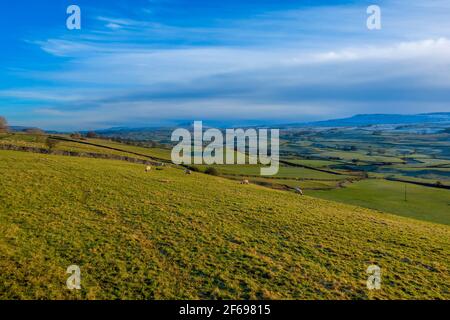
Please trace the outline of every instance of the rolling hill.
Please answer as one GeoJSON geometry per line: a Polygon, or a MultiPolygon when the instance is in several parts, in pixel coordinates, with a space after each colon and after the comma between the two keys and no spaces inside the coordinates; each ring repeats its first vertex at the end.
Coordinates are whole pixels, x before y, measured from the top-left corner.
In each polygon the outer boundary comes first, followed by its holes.
{"type": "Polygon", "coordinates": [[[237,182],[199,173],[185,174],[180,168],[168,166],[145,174],[143,165],[122,161],[30,153],[2,150],[0,156],[0,299],[43,299],[312,299],[450,299],[450,226],[418,221],[357,207],[252,185],[241,185],[237,182]],[[382,268],[382,289],[370,291],[366,287],[366,269],[373,263],[382,268]],[[71,291],[65,287],[67,267],[73,263],[81,267],[81,291],[71,291]]]}
{"type": "MultiPolygon", "coordinates": [[[[450,112],[440,112],[436,113],[408,114],[358,114],[350,117],[309,122],[275,123],[272,121],[249,121],[239,122],[223,120],[224,121],[204,121],[204,127],[227,128],[271,127],[288,128],[293,128],[314,127],[318,128],[329,127],[333,128],[346,127],[360,127],[378,125],[429,125],[434,124],[443,125],[448,127],[450,124],[450,112]]],[[[144,137],[148,135],[155,137],[155,133],[160,132],[170,132],[179,127],[186,128],[192,127],[193,120],[185,120],[177,124],[173,124],[162,127],[120,127],[95,130],[100,135],[114,137],[125,137],[135,139],[144,137]]]]}

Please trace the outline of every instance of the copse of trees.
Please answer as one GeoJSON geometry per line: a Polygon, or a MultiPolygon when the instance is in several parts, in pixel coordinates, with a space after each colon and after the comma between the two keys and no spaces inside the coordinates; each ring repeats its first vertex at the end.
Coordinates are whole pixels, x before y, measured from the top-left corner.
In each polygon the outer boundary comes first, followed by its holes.
{"type": "Polygon", "coordinates": [[[8,125],[7,121],[5,117],[0,116],[0,132],[7,132],[8,130],[8,125]]]}
{"type": "Polygon", "coordinates": [[[76,132],[74,134],[73,132],[70,136],[71,138],[76,139],[80,139],[82,137],[80,133],[76,132]]]}
{"type": "Polygon", "coordinates": [[[94,138],[98,137],[97,133],[96,133],[93,131],[89,131],[86,136],[89,138],[94,138]]]}

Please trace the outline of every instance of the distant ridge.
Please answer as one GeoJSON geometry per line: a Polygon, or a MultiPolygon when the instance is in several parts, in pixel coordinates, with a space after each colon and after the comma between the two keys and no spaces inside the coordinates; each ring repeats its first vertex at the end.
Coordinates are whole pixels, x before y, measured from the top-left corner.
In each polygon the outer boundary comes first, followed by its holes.
{"type": "MultiPolygon", "coordinates": [[[[332,119],[320,121],[304,122],[278,123],[273,121],[255,120],[232,121],[228,120],[209,120],[203,121],[203,127],[207,128],[211,127],[224,129],[225,128],[256,128],[261,127],[284,128],[307,127],[359,127],[377,125],[402,125],[425,124],[436,124],[442,127],[450,126],[450,112],[436,112],[434,113],[427,113],[404,115],[406,114],[359,114],[346,118],[332,119]]],[[[154,132],[159,130],[163,131],[179,127],[188,128],[192,127],[194,121],[188,120],[181,120],[171,125],[159,125],[142,127],[122,126],[93,130],[97,133],[103,135],[116,135],[128,133],[138,134],[144,132],[154,132]]],[[[11,131],[23,131],[34,127],[18,126],[10,126],[11,131]]],[[[71,131],[64,131],[44,130],[49,133],[66,133],[71,131]]],[[[80,133],[87,133],[89,130],[81,130],[80,133]]]]}
{"type": "MultiPolygon", "coordinates": [[[[267,127],[265,126],[277,127],[357,127],[373,125],[392,125],[396,124],[400,125],[429,123],[450,124],[450,112],[437,112],[435,113],[426,113],[409,115],[399,114],[360,114],[345,118],[311,122],[303,122],[279,124],[269,124],[262,121],[248,121],[240,123],[240,127],[267,127]]],[[[148,127],[117,127],[99,130],[96,130],[97,133],[104,134],[108,134],[128,132],[149,132],[163,129],[178,127],[190,128],[194,121],[181,121],[176,125],[170,126],[148,127]]],[[[203,124],[204,128],[210,127],[223,128],[227,128],[239,127],[238,123],[233,123],[225,121],[205,121],[203,124]]]]}
{"type": "Polygon", "coordinates": [[[440,123],[450,123],[450,112],[441,112],[437,113],[426,113],[410,115],[394,114],[360,114],[346,118],[303,123],[296,123],[285,125],[284,126],[289,126],[296,127],[294,126],[329,127],[340,127],[378,125],[401,124],[440,123]]]}

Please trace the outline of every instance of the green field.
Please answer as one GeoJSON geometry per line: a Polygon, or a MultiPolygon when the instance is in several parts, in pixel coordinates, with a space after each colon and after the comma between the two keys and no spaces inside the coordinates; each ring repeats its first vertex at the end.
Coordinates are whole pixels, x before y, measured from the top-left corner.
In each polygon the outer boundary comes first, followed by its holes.
{"type": "Polygon", "coordinates": [[[344,188],[325,191],[315,190],[307,193],[317,197],[347,203],[413,218],[441,223],[450,225],[450,190],[426,187],[417,185],[378,179],[370,179],[349,184],[344,188]],[[405,185],[406,187],[406,202],[405,199],[405,185]]]}
{"type": "Polygon", "coordinates": [[[112,141],[105,139],[89,139],[89,142],[100,145],[119,149],[130,152],[137,153],[160,159],[167,160],[171,159],[171,149],[155,148],[149,148],[137,146],[129,145],[112,141]]]}
{"type": "Polygon", "coordinates": [[[364,152],[339,151],[324,151],[319,154],[320,156],[325,157],[339,158],[340,159],[350,161],[354,159],[361,161],[376,162],[383,162],[400,163],[404,162],[400,158],[376,155],[368,155],[364,152]]]}
{"type": "MultiPolygon", "coordinates": [[[[303,190],[312,190],[316,189],[321,190],[326,190],[336,188],[341,181],[335,180],[300,180],[284,178],[282,179],[278,178],[258,177],[251,177],[250,179],[246,179],[251,183],[263,185],[269,187],[276,189],[283,189],[300,187],[303,190]]],[[[237,176],[224,176],[232,180],[242,181],[243,177],[237,176]]]]}
{"type": "MultiPolygon", "coordinates": [[[[272,177],[283,178],[310,179],[317,180],[340,180],[352,177],[348,175],[341,175],[300,167],[280,166],[277,174],[272,177]]],[[[211,165],[218,169],[220,173],[225,174],[233,174],[245,176],[260,176],[260,166],[256,165],[211,165]]],[[[206,165],[200,166],[200,168],[204,169],[210,166],[206,165]]]]}
{"type": "Polygon", "coordinates": [[[295,164],[308,166],[310,167],[319,168],[328,166],[336,164],[339,164],[339,162],[324,160],[319,160],[301,159],[285,159],[291,163],[295,164]]]}
{"type": "Polygon", "coordinates": [[[366,209],[252,185],[241,185],[236,181],[195,173],[186,176],[181,169],[167,167],[163,170],[145,173],[143,166],[121,161],[47,155],[10,151],[0,151],[0,299],[200,299],[274,299],[378,299],[450,298],[450,261],[447,256],[450,249],[450,230],[448,226],[399,217],[366,209]],[[366,288],[366,268],[371,264],[380,264],[383,274],[381,290],[371,291],[366,288]],[[73,264],[80,265],[82,280],[80,291],[70,291],[65,286],[67,267],[73,264]]]}

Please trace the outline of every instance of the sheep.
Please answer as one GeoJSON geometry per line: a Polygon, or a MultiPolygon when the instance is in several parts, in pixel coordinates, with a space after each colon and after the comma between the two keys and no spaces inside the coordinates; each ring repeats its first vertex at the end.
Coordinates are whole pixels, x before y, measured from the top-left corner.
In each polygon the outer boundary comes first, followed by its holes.
{"type": "Polygon", "coordinates": [[[295,192],[301,195],[303,195],[303,192],[301,188],[299,187],[295,187],[295,192]]]}
{"type": "Polygon", "coordinates": [[[244,184],[248,185],[249,184],[249,180],[245,179],[241,181],[240,184],[244,184]]]}
{"type": "Polygon", "coordinates": [[[187,169],[185,170],[185,174],[191,175],[189,174],[191,174],[191,170],[187,169]]]}
{"type": "Polygon", "coordinates": [[[151,166],[148,166],[145,168],[145,172],[147,172],[151,171],[151,166]]]}

